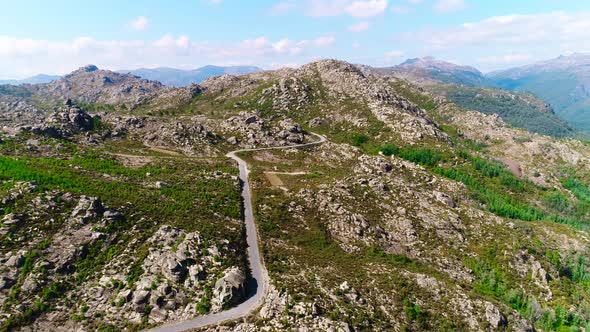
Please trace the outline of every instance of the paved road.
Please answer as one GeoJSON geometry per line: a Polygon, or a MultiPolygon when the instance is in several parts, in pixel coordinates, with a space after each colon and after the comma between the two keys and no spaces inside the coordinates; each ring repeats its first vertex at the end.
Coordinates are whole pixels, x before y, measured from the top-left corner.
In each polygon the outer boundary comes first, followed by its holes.
{"type": "Polygon", "coordinates": [[[251,290],[251,296],[243,303],[231,309],[214,314],[200,316],[196,318],[184,321],[170,323],[153,329],[148,331],[155,332],[179,332],[211,325],[216,325],[228,321],[234,320],[248,316],[262,305],[268,288],[269,282],[268,275],[259,251],[258,236],[253,214],[250,188],[248,180],[248,170],[246,162],[237,156],[237,153],[253,151],[272,150],[296,148],[301,148],[320,144],[326,141],[326,137],[316,134],[311,133],[320,139],[310,143],[291,146],[248,149],[233,151],[226,155],[238,162],[239,168],[239,176],[243,183],[242,195],[244,204],[244,212],[248,249],[248,255],[251,272],[253,280],[252,284],[255,289],[251,290]]]}

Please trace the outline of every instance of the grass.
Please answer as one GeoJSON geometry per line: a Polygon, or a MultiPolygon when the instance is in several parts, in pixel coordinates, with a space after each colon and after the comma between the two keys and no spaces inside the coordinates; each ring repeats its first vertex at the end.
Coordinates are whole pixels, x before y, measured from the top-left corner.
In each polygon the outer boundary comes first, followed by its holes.
{"type": "MultiPolygon", "coordinates": [[[[22,314],[16,315],[0,325],[0,330],[11,330],[31,323],[41,314],[51,309],[54,304],[63,304],[63,295],[94,277],[107,264],[127,250],[130,243],[135,243],[133,259],[129,261],[130,268],[125,281],[131,288],[143,272],[141,266],[148,253],[146,241],[160,225],[167,224],[188,231],[199,231],[204,241],[222,238],[227,239],[230,250],[223,257],[222,266],[243,266],[243,231],[227,221],[241,218],[239,186],[233,177],[238,173],[236,167],[225,159],[203,161],[169,158],[158,160],[139,168],[126,167],[115,159],[101,157],[98,151],[81,151],[66,159],[43,157],[20,157],[0,156],[0,192],[8,191],[16,181],[34,181],[39,185],[35,192],[26,195],[10,206],[3,207],[4,211],[27,214],[27,204],[21,203],[50,191],[69,192],[75,196],[84,195],[99,197],[108,208],[115,208],[123,214],[123,218],[94,229],[106,235],[95,242],[82,248],[70,270],[64,274],[58,273],[50,280],[59,280],[59,290],[57,294],[51,283],[48,289],[39,291],[36,295],[28,294],[26,300],[21,298],[20,286],[29,272],[47,274],[40,270],[34,272],[34,267],[52,243],[51,238],[52,232],[61,231],[75,202],[59,202],[57,210],[48,209],[39,216],[41,221],[53,220],[49,227],[45,222],[27,223],[11,230],[10,240],[3,239],[4,250],[11,250],[34,245],[34,251],[29,249],[20,272],[20,278],[12,289],[10,298],[4,304],[7,310],[17,303],[22,303],[24,307],[22,314]],[[156,181],[165,182],[169,185],[163,189],[148,185],[156,181]],[[212,174],[220,171],[228,175],[219,177],[212,174]],[[36,232],[30,232],[30,227],[37,227],[36,232]]],[[[92,324],[101,324],[99,317],[88,320],[92,324]]]]}
{"type": "Polygon", "coordinates": [[[498,93],[496,90],[487,88],[458,86],[449,86],[445,85],[438,87],[443,90],[447,98],[452,102],[464,108],[480,112],[486,114],[497,114],[505,121],[512,126],[522,128],[532,132],[539,133],[556,137],[571,137],[574,133],[571,128],[554,114],[546,111],[541,101],[531,102],[535,97],[527,94],[517,93],[514,98],[507,94],[498,93]]]}
{"type": "Polygon", "coordinates": [[[469,143],[464,146],[468,149],[455,149],[437,150],[429,147],[409,146],[403,146],[399,147],[391,143],[384,143],[379,148],[379,152],[386,156],[394,155],[425,167],[431,172],[462,183],[467,187],[472,197],[483,205],[489,211],[499,216],[514,219],[529,221],[538,221],[547,220],[570,225],[580,229],[586,230],[590,229],[586,216],[590,210],[590,188],[580,181],[574,178],[568,178],[563,181],[564,187],[572,191],[579,200],[573,201],[555,189],[551,190],[540,187],[528,180],[517,177],[502,163],[492,160],[472,155],[469,148],[474,144],[469,143]]]}
{"type": "MultiPolygon", "coordinates": [[[[503,259],[503,255],[499,247],[494,244],[486,248],[479,257],[467,259],[467,264],[474,273],[476,279],[472,289],[478,294],[490,297],[503,302],[511,308],[517,311],[537,328],[548,331],[578,331],[582,328],[587,328],[590,323],[590,317],[585,317],[573,311],[567,310],[560,304],[541,306],[535,297],[522,290],[528,288],[525,284],[513,279],[506,268],[508,264],[503,259]]],[[[584,258],[579,258],[573,261],[566,260],[565,265],[568,271],[578,271],[569,274],[569,279],[584,285],[589,282],[588,267],[584,258]]],[[[577,288],[573,286],[567,286],[572,290],[577,288]]]]}
{"type": "Polygon", "coordinates": [[[0,156],[0,180],[33,181],[40,185],[40,190],[50,190],[56,188],[80,194],[85,194],[102,197],[104,201],[116,206],[123,206],[129,202],[149,216],[172,220],[186,220],[185,227],[192,220],[194,215],[199,215],[201,219],[218,220],[215,214],[220,212],[229,217],[240,218],[239,201],[239,192],[236,184],[222,179],[183,179],[183,173],[193,169],[197,175],[218,170],[234,173],[234,168],[225,162],[200,165],[195,169],[187,163],[173,163],[137,168],[128,168],[113,160],[100,158],[90,153],[66,160],[51,158],[15,158],[0,156]],[[171,185],[164,188],[146,188],[143,182],[147,180],[147,172],[152,174],[150,181],[163,180],[171,185]]]}

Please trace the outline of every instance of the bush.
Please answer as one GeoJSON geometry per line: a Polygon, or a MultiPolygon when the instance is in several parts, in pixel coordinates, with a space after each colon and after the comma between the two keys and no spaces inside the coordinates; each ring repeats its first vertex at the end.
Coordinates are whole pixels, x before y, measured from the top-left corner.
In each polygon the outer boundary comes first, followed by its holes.
{"type": "Polygon", "coordinates": [[[392,144],[388,143],[386,144],[385,144],[380,147],[380,151],[383,155],[388,156],[390,156],[395,155],[399,153],[399,148],[392,144]]]}
{"type": "Polygon", "coordinates": [[[362,134],[353,134],[350,139],[350,144],[356,147],[360,147],[368,142],[370,138],[366,135],[362,134]]]}
{"type": "Polygon", "coordinates": [[[583,183],[577,179],[572,177],[568,177],[562,181],[564,187],[569,190],[579,199],[588,203],[590,203],[590,189],[583,183]]]}
{"type": "Polygon", "coordinates": [[[437,164],[445,159],[442,153],[428,148],[414,148],[410,147],[410,148],[403,149],[399,152],[399,156],[403,158],[413,162],[424,166],[431,167],[436,166],[437,164]]]}

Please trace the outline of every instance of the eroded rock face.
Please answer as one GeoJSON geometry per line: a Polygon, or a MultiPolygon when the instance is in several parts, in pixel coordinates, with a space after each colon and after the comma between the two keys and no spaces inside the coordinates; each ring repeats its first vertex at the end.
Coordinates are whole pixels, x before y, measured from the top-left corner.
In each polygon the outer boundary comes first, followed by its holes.
{"type": "Polygon", "coordinates": [[[81,223],[85,223],[90,220],[98,217],[102,216],[105,210],[99,198],[82,195],[77,205],[74,209],[71,214],[71,218],[81,223]]]}
{"type": "Polygon", "coordinates": [[[246,278],[244,273],[239,268],[232,268],[225,271],[224,276],[216,282],[213,294],[213,303],[216,308],[226,308],[240,302],[243,298],[245,294],[245,284],[246,278]]]}
{"type": "MultiPolygon", "coordinates": [[[[281,121],[277,126],[273,126],[255,113],[241,112],[239,116],[233,116],[226,121],[225,130],[234,133],[238,133],[246,139],[244,143],[249,147],[266,146],[282,146],[302,143],[305,138],[305,133],[299,124],[288,118],[281,121]]],[[[238,140],[234,138],[230,144],[238,144],[238,140]]]]}
{"type": "Polygon", "coordinates": [[[507,325],[508,321],[504,315],[499,311],[497,307],[488,302],[487,304],[486,302],[485,312],[485,316],[489,323],[492,330],[496,330],[502,327],[503,326],[507,325]]]}
{"type": "Polygon", "coordinates": [[[67,99],[63,108],[47,116],[42,124],[33,126],[28,130],[38,135],[42,135],[54,138],[71,138],[75,135],[93,130],[95,121],[100,120],[99,116],[93,117],[87,113],[69,99],[67,99]]]}
{"type": "Polygon", "coordinates": [[[145,80],[133,75],[122,74],[100,69],[93,65],[88,65],[77,70],[53,82],[34,86],[34,91],[39,94],[58,100],[65,100],[69,98],[90,103],[96,103],[119,106],[124,104],[127,108],[132,109],[151,98],[156,94],[168,89],[159,82],[145,80]]]}

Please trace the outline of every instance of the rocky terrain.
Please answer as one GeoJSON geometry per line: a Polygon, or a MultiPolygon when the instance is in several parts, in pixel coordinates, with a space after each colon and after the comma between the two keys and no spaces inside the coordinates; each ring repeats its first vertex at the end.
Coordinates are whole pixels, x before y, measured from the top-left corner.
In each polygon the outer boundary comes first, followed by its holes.
{"type": "MultiPolygon", "coordinates": [[[[583,142],[568,138],[558,139],[513,128],[497,115],[467,110],[414,82],[335,60],[323,60],[292,69],[211,78],[196,86],[173,88],[132,76],[85,67],[50,84],[0,89],[0,152],[1,244],[0,251],[0,326],[2,330],[137,330],[226,310],[243,301],[249,289],[237,167],[223,156],[230,151],[247,148],[282,147],[286,149],[242,152],[239,156],[248,162],[255,218],[271,284],[260,309],[245,319],[199,329],[205,331],[410,331],[455,330],[483,331],[586,330],[590,323],[588,288],[590,283],[588,220],[590,213],[590,148],[583,142]],[[290,146],[315,140],[313,133],[324,135],[328,142],[299,149],[290,146]]],[[[523,95],[522,103],[549,114],[549,107],[523,95]]],[[[507,94],[491,92],[486,98],[503,101],[507,94]]]]}
{"type": "Polygon", "coordinates": [[[558,117],[550,104],[536,96],[523,90],[519,91],[511,91],[493,87],[495,83],[475,68],[461,66],[427,57],[420,59],[411,59],[398,66],[386,68],[375,68],[364,66],[360,66],[363,72],[388,78],[398,85],[403,85],[405,81],[410,81],[432,94],[447,99],[461,107],[487,114],[497,114],[507,123],[515,127],[522,128],[532,132],[558,137],[570,137],[578,135],[568,123],[558,117]]]}

